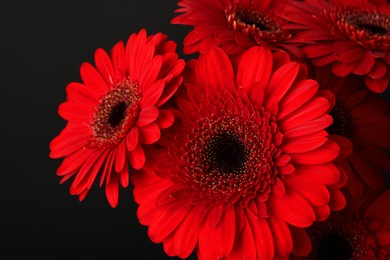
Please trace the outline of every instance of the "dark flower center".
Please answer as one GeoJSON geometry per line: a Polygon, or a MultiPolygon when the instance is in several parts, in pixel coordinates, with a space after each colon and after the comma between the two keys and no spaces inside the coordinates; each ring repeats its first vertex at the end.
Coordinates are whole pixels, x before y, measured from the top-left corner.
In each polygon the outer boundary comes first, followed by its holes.
{"type": "Polygon", "coordinates": [[[138,115],[141,97],[137,84],[129,80],[126,80],[117,84],[107,91],[107,92],[100,100],[95,110],[91,124],[91,127],[93,139],[92,146],[103,147],[114,145],[121,141],[125,135],[126,135],[136,119],[138,115]]]}
{"type": "Polygon", "coordinates": [[[270,31],[272,27],[269,19],[263,12],[262,16],[259,12],[243,9],[236,12],[236,19],[235,21],[242,24],[247,27],[256,27],[258,30],[263,31],[270,31]]]}
{"type": "Polygon", "coordinates": [[[340,212],[333,212],[327,220],[315,223],[306,230],[312,242],[312,249],[309,255],[304,257],[292,256],[290,260],[305,260],[309,259],[324,260],[346,260],[357,259],[372,260],[383,259],[383,253],[386,252],[377,245],[376,236],[373,232],[372,226],[370,229],[370,224],[365,221],[359,216],[339,211],[340,212]]]}
{"type": "Polygon", "coordinates": [[[245,7],[234,5],[225,8],[224,15],[226,20],[229,28],[237,31],[246,33],[250,38],[260,44],[267,42],[275,42],[287,39],[292,36],[284,30],[281,29],[281,19],[271,13],[272,12],[253,10],[245,7]]]}
{"type": "Polygon", "coordinates": [[[363,22],[359,24],[356,24],[356,27],[362,30],[365,30],[371,32],[372,34],[376,34],[385,35],[389,33],[387,29],[379,25],[365,23],[363,22]]]}
{"type": "Polygon", "coordinates": [[[211,138],[208,142],[207,146],[204,151],[205,157],[210,167],[210,170],[215,170],[222,173],[227,174],[231,173],[238,174],[242,173],[245,169],[245,164],[248,159],[249,154],[249,150],[245,146],[243,142],[233,133],[225,132],[221,132],[221,133],[211,138]]]}
{"type": "Polygon", "coordinates": [[[325,13],[331,21],[331,26],[330,30],[337,35],[343,34],[350,40],[361,46],[361,47],[375,51],[390,51],[390,15],[383,13],[377,10],[363,10],[345,6],[341,8],[335,8],[325,12],[325,13]]]}
{"type": "Polygon", "coordinates": [[[333,122],[327,129],[328,133],[331,134],[340,135],[349,138],[352,136],[352,119],[350,114],[348,110],[343,103],[339,100],[337,100],[335,105],[333,109],[331,110],[330,114],[333,118],[333,122]]]}
{"type": "Polygon", "coordinates": [[[175,156],[170,163],[176,170],[174,181],[187,189],[192,198],[192,203],[213,206],[225,207],[236,204],[246,207],[251,200],[260,194],[266,199],[278,174],[277,168],[274,164],[274,159],[280,156],[281,152],[279,147],[282,139],[276,138],[281,136],[274,117],[262,107],[258,108],[253,107],[250,103],[245,106],[237,106],[238,97],[228,92],[223,92],[220,97],[208,97],[203,99],[200,111],[196,109],[187,111],[183,116],[187,123],[183,125],[183,129],[177,129],[176,139],[173,143],[177,150],[169,152],[175,156]]]}
{"type": "Polygon", "coordinates": [[[322,239],[319,243],[317,251],[317,258],[315,259],[322,260],[347,260],[351,259],[352,255],[352,250],[351,246],[347,240],[343,236],[336,234],[329,234],[323,238],[322,239]]]}
{"type": "Polygon", "coordinates": [[[123,120],[125,118],[125,114],[127,106],[127,104],[123,101],[121,101],[113,107],[110,113],[108,120],[108,124],[113,128],[117,127],[123,120]]]}

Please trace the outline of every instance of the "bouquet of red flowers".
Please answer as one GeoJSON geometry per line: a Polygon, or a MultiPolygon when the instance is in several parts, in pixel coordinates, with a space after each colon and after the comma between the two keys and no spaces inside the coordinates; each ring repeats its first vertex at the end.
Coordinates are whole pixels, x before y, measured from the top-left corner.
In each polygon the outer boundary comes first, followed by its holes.
{"type": "Polygon", "coordinates": [[[390,4],[383,0],[180,0],[172,24],[191,26],[191,30],[183,40],[183,52],[196,58],[185,59],[177,54],[177,44],[164,33],[148,34],[144,28],[132,33],[126,42],[119,42],[108,52],[102,49],[95,50],[95,64],[83,63],[80,69],[81,82],[71,82],[66,88],[67,100],[59,106],[58,113],[68,124],[50,143],[50,158],[64,158],[57,172],[63,182],[72,179],[70,193],[84,199],[94,184],[104,187],[108,203],[117,208],[120,188],[131,188],[138,207],[137,214],[140,224],[148,226],[148,236],[154,243],[163,243],[166,255],[188,258],[194,251],[199,259],[390,259],[390,194],[385,185],[385,174],[390,171],[390,106],[381,95],[390,84],[390,4]]]}

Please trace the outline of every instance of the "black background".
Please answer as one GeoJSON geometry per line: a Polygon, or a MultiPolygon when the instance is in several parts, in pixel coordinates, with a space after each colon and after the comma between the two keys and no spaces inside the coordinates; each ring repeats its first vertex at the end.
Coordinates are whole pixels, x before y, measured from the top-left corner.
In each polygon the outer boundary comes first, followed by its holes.
{"type": "MultiPolygon", "coordinates": [[[[105,198],[104,190],[94,187],[83,202],[79,202],[77,197],[69,195],[70,181],[60,185],[60,179],[55,173],[62,160],[49,159],[49,143],[65,127],[65,122],[57,115],[57,106],[65,100],[65,86],[72,81],[80,81],[79,70],[81,63],[85,61],[92,62],[95,50],[100,47],[109,50],[119,40],[126,41],[130,34],[144,27],[149,34],[163,32],[178,43],[178,52],[182,57],[187,58],[181,53],[182,41],[191,28],[169,24],[177,7],[177,1],[146,0],[108,1],[75,0],[67,1],[37,0],[33,1],[13,1],[0,4],[0,81],[1,141],[0,210],[1,227],[0,234],[3,242],[0,242],[1,253],[10,252],[15,259],[19,255],[56,258],[65,257],[92,259],[105,256],[111,259],[179,259],[169,257],[164,253],[162,245],[152,243],[147,237],[147,229],[139,224],[136,218],[136,205],[133,201],[131,189],[121,189],[118,209],[114,209],[110,207],[105,198]]],[[[389,98],[389,90],[383,95],[389,98]]]]}
{"type": "Polygon", "coordinates": [[[109,259],[180,259],[167,257],[161,244],[155,244],[147,238],[147,228],[139,224],[136,218],[136,205],[133,201],[131,187],[120,190],[119,206],[115,209],[111,208],[105,198],[104,189],[94,187],[83,202],[79,202],[77,197],[69,194],[70,181],[60,185],[56,171],[62,159],[49,159],[49,143],[65,127],[65,122],[57,115],[57,106],[65,100],[65,86],[72,81],[80,81],[79,68],[83,61],[93,62],[93,56],[96,49],[101,47],[108,51],[120,40],[127,41],[130,34],[144,28],[151,34],[162,32],[178,43],[178,51],[181,56],[182,41],[189,28],[170,24],[177,6],[177,1],[142,0],[112,1],[71,0],[67,1],[36,0],[34,1],[9,1],[0,5],[0,47],[1,146],[0,205],[1,232],[2,242],[0,242],[1,254],[9,252],[14,260],[18,256],[58,258],[62,257],[92,259],[105,256],[109,259]]]}

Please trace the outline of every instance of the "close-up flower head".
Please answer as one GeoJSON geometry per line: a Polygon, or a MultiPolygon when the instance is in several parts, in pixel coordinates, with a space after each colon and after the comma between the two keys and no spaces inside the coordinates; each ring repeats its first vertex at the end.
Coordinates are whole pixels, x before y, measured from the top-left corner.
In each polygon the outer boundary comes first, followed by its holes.
{"type": "MultiPolygon", "coordinates": [[[[40,94],[34,107],[44,106],[44,98],[50,101],[52,117],[45,133],[48,138],[45,158],[51,161],[50,194],[37,187],[36,175],[7,181],[8,187],[18,187],[25,179],[34,184],[33,192],[19,201],[33,201],[30,205],[43,205],[50,213],[35,219],[34,210],[24,210],[19,216],[34,216],[23,221],[40,232],[5,234],[12,239],[30,241],[44,248],[48,243],[71,255],[76,247],[103,258],[103,251],[109,252],[109,258],[217,260],[390,260],[390,100],[390,2],[383,0],[222,0],[128,1],[89,5],[70,1],[54,10],[45,1],[35,9],[44,13],[40,24],[20,35],[19,44],[30,36],[31,49],[46,46],[44,51],[30,51],[28,43],[19,53],[44,56],[52,50],[57,50],[51,57],[59,67],[46,73],[50,87],[44,91],[36,87],[18,92],[40,94]],[[47,34],[38,34],[47,17],[65,21],[47,34]],[[41,226],[48,225],[47,219],[56,220],[45,240],[39,239],[41,226]],[[69,195],[78,203],[67,203],[69,195]],[[48,207],[41,198],[52,200],[48,207]],[[38,235],[34,242],[31,234],[38,235]]],[[[40,112],[29,118],[26,110],[7,120],[3,128],[17,134],[13,121],[25,123],[24,133],[38,123],[40,112]]],[[[34,64],[34,75],[41,75],[40,58],[23,56],[15,63],[34,64]]],[[[4,82],[30,79],[6,74],[4,82]]],[[[4,212],[12,212],[20,203],[7,203],[4,212]]],[[[1,141],[29,140],[34,138],[7,138],[1,141]]],[[[3,62],[4,67],[12,67],[10,62],[3,62]]],[[[6,25],[16,20],[4,19],[6,25]]],[[[4,52],[17,53],[1,47],[4,52]]]]}
{"type": "Polygon", "coordinates": [[[286,4],[281,16],[292,23],[289,28],[297,31],[297,38],[305,42],[312,42],[303,47],[305,56],[313,61],[314,65],[318,66],[331,65],[334,74],[341,77],[352,74],[363,78],[369,90],[378,93],[383,93],[388,87],[390,79],[390,4],[385,0],[332,0],[328,1],[318,0],[307,0],[301,1],[293,0],[286,4]]]}
{"type": "Polygon", "coordinates": [[[340,153],[340,146],[330,138],[326,129],[332,122],[332,117],[328,114],[331,104],[328,98],[332,94],[325,90],[320,90],[317,82],[308,78],[306,65],[290,61],[287,56],[273,55],[269,48],[253,47],[244,53],[237,66],[233,66],[226,53],[221,48],[214,48],[189,63],[183,82],[186,91],[175,95],[178,119],[172,130],[161,138],[160,145],[156,151],[156,164],[132,175],[134,184],[134,198],[140,205],[137,213],[141,224],[149,226],[147,235],[156,243],[163,242],[165,252],[171,256],[187,257],[195,249],[199,259],[270,259],[287,256],[294,251],[294,246],[299,250],[309,250],[309,246],[299,240],[301,233],[298,228],[309,227],[314,221],[326,219],[332,211],[341,209],[345,201],[339,189],[330,186],[339,183],[340,173],[334,162],[340,153]],[[302,243],[299,247],[293,243],[302,243]]]}
{"type": "Polygon", "coordinates": [[[315,67],[314,77],[319,83],[321,88],[330,90],[334,94],[335,99],[332,105],[330,113],[333,118],[333,122],[327,130],[332,137],[337,139],[344,148],[350,147],[344,150],[347,154],[337,163],[342,173],[346,175],[347,183],[344,190],[353,201],[357,201],[361,200],[369,194],[377,195],[386,189],[385,173],[390,171],[390,140],[388,136],[390,132],[390,106],[379,94],[369,91],[365,86],[363,79],[355,75],[351,75],[344,77],[338,77],[333,75],[329,67],[315,67]]]}
{"type": "Polygon", "coordinates": [[[372,260],[380,260],[389,259],[390,255],[390,207],[389,203],[390,197],[390,191],[388,190],[380,194],[375,199],[362,204],[369,206],[355,208],[350,206],[344,210],[334,213],[325,221],[316,223],[306,229],[306,231],[312,243],[312,249],[309,255],[303,256],[299,256],[291,255],[290,260],[308,260],[331,259],[372,260]]]}
{"type": "Polygon", "coordinates": [[[139,169],[144,166],[146,158],[144,147],[154,143],[160,138],[160,129],[167,128],[173,123],[174,117],[170,110],[164,109],[164,105],[175,92],[181,83],[181,72],[184,67],[184,60],[177,58],[175,42],[167,40],[167,36],[161,33],[148,36],[146,30],[142,29],[137,33],[133,33],[129,38],[126,44],[119,42],[114,46],[109,54],[101,48],[95,52],[95,67],[89,63],[84,62],[79,70],[83,83],[73,82],[66,87],[67,95],[67,101],[59,105],[59,115],[67,121],[67,125],[55,139],[50,144],[50,157],[55,158],[65,157],[56,174],[62,177],[61,183],[74,177],[70,190],[71,194],[79,196],[80,200],[84,199],[101,172],[99,186],[105,185],[107,199],[112,207],[116,207],[118,203],[119,185],[126,188],[129,183],[129,172],[131,168],[139,169]]]}
{"type": "Polygon", "coordinates": [[[301,50],[297,47],[303,43],[295,40],[293,33],[288,28],[288,21],[281,18],[278,14],[278,10],[287,2],[283,0],[182,0],[178,1],[179,8],[174,12],[178,15],[172,19],[172,23],[194,27],[183,40],[184,46],[184,53],[190,54],[198,52],[203,53],[211,47],[216,46],[223,48],[230,55],[239,54],[253,46],[266,46],[276,50],[282,50],[297,56],[302,56],[301,50]]]}

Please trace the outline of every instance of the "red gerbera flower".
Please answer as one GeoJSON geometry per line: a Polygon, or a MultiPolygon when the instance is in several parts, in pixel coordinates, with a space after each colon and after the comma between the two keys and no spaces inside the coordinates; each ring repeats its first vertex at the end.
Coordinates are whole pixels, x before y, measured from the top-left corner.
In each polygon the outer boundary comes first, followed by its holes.
{"type": "Polygon", "coordinates": [[[160,137],[160,129],[168,127],[173,123],[173,114],[162,106],[176,91],[182,80],[181,73],[184,67],[184,63],[175,52],[176,44],[172,41],[168,41],[166,35],[159,33],[148,37],[144,28],[138,33],[134,33],[129,37],[126,47],[122,42],[118,42],[111,51],[111,57],[102,49],[98,49],[95,54],[95,60],[96,68],[88,63],[83,63],[80,72],[83,83],[72,82],[67,87],[67,101],[59,105],[59,115],[68,121],[66,126],[58,136],[54,138],[50,144],[50,158],[56,158],[65,157],[57,172],[62,178],[61,183],[75,176],[70,189],[70,194],[79,195],[80,200],[84,199],[101,170],[100,187],[105,182],[107,199],[112,207],[116,207],[118,202],[118,184],[127,187],[129,180],[128,161],[135,170],[143,167],[145,160],[144,145],[155,143],[160,137]]]}
{"type": "Polygon", "coordinates": [[[344,191],[348,193],[354,201],[358,201],[361,197],[371,193],[377,194],[382,192],[385,187],[384,172],[390,172],[390,157],[387,155],[390,150],[390,140],[388,136],[390,132],[390,106],[379,94],[371,92],[366,89],[363,81],[360,77],[353,75],[341,78],[333,75],[331,71],[328,67],[316,68],[314,77],[319,83],[321,88],[327,89],[333,92],[336,98],[330,113],[333,117],[334,121],[331,126],[327,129],[333,138],[337,138],[344,147],[353,147],[352,151],[345,159],[338,162],[340,169],[348,175],[348,181],[344,191]]]}
{"type": "MultiPolygon", "coordinates": [[[[158,152],[156,165],[132,175],[134,183],[134,198],[140,205],[137,213],[141,224],[149,226],[148,234],[155,243],[163,242],[166,253],[171,256],[188,257],[195,248],[200,259],[271,259],[275,256],[287,256],[293,249],[293,238],[299,240],[302,233],[297,227],[309,227],[315,220],[326,218],[333,205],[344,203],[343,196],[338,189],[329,190],[327,186],[339,182],[340,174],[333,161],[339,154],[339,146],[329,138],[325,130],[333,121],[328,113],[330,103],[322,91],[318,91],[318,82],[306,78],[307,71],[305,65],[280,59],[280,53],[272,55],[270,48],[252,47],[241,58],[235,72],[227,54],[219,48],[215,48],[188,63],[188,73],[185,79],[186,95],[177,95],[177,104],[180,121],[171,130],[173,134],[160,140],[162,147],[158,152]]],[[[301,247],[308,246],[302,242],[301,247]]]]}
{"type": "Polygon", "coordinates": [[[223,48],[229,54],[237,54],[255,45],[268,46],[272,48],[285,50],[296,55],[301,56],[300,50],[296,47],[298,43],[294,41],[292,34],[285,27],[288,23],[283,20],[276,14],[276,10],[286,1],[282,0],[212,0],[182,0],[177,4],[181,7],[175,11],[181,14],[172,19],[172,24],[178,24],[194,26],[194,28],[185,38],[183,52],[189,54],[198,52],[203,53],[212,47],[218,46],[223,48]]]}
{"type": "Polygon", "coordinates": [[[390,190],[384,192],[373,201],[371,201],[368,208],[364,207],[353,211],[350,209],[332,213],[330,217],[325,221],[316,223],[306,229],[312,243],[312,249],[309,255],[300,257],[296,256],[292,256],[288,259],[295,260],[338,259],[365,260],[378,260],[389,259],[390,255],[390,209],[389,205],[390,197],[390,190]]]}
{"type": "Polygon", "coordinates": [[[390,5],[384,0],[333,0],[329,1],[313,0],[305,0],[303,1],[291,1],[291,4],[286,7],[283,17],[296,25],[290,26],[289,29],[294,29],[301,30],[297,37],[304,41],[312,41],[314,44],[307,45],[304,49],[305,56],[311,59],[316,66],[322,66],[327,64],[331,64],[333,73],[338,76],[343,77],[349,74],[362,75],[368,88],[374,92],[381,93],[387,88],[390,80],[390,5]]]}

